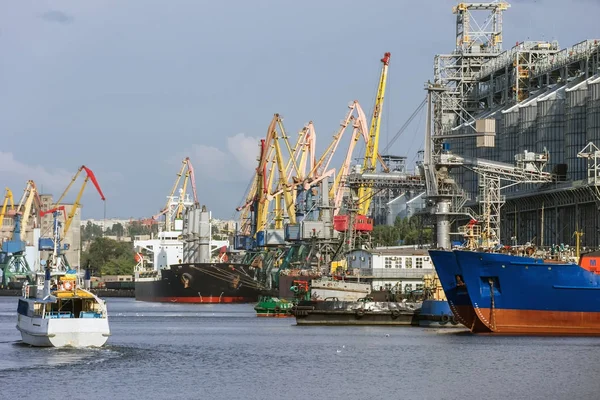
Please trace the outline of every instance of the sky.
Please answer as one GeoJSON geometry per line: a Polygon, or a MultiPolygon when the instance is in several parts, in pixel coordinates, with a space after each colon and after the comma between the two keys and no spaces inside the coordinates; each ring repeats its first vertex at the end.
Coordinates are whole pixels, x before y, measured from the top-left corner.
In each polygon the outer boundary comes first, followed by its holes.
{"type": "MultiPolygon", "coordinates": [[[[219,0],[126,0],[82,1],[0,0],[0,184],[10,187],[18,198],[28,179],[33,179],[41,191],[59,196],[82,164],[93,170],[106,196],[105,205],[90,184],[83,195],[82,218],[141,218],[156,214],[164,205],[184,157],[189,156],[195,169],[200,203],[205,204],[217,219],[235,218],[235,207],[242,203],[257,163],[258,143],[264,136],[274,113],[279,113],[290,136],[312,120],[316,129],[318,150],[323,152],[346,113],[348,103],[357,99],[369,115],[373,107],[383,53],[392,52],[383,114],[381,144],[385,146],[425,97],[424,83],[433,76],[433,55],[454,50],[455,18],[451,10],[457,1],[345,0],[219,0]]],[[[504,15],[504,49],[524,40],[558,40],[562,48],[586,39],[600,36],[597,28],[600,0],[514,0],[504,15]]],[[[389,152],[413,160],[423,145],[424,124],[422,115],[397,140],[389,152]]],[[[81,176],[66,198],[72,202],[84,180],[81,176]]]]}

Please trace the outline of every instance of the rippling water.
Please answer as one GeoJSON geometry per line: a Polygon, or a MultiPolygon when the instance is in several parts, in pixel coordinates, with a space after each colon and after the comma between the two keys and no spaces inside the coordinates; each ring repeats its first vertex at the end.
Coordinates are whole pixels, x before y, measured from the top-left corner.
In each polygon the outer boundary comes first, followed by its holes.
{"type": "Polygon", "coordinates": [[[288,400],[345,399],[600,399],[600,381],[597,373],[600,362],[600,338],[514,337],[475,336],[452,330],[433,330],[403,327],[296,327],[293,319],[257,319],[251,305],[192,305],[145,303],[127,299],[108,299],[112,335],[106,347],[99,349],[49,349],[31,348],[20,343],[20,335],[15,327],[17,298],[0,297],[0,399],[144,399],[284,399],[288,400]]]}

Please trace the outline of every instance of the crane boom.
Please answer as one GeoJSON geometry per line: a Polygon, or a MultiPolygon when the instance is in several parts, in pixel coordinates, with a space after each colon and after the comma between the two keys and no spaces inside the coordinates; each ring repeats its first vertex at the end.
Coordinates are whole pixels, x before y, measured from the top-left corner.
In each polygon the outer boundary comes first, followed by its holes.
{"type": "Polygon", "coordinates": [[[20,234],[20,240],[25,242],[26,238],[26,229],[29,219],[31,215],[31,211],[32,205],[37,193],[35,186],[32,186],[30,190],[26,201],[24,207],[21,224],[22,228],[20,234]]]}
{"type": "Polygon", "coordinates": [[[190,157],[186,157],[187,164],[190,178],[190,182],[192,187],[193,195],[195,204],[199,204],[196,185],[194,169],[190,159],[188,158],[190,157]]]}
{"type": "Polygon", "coordinates": [[[41,210],[39,212],[40,217],[42,217],[48,214],[51,214],[55,212],[62,211],[63,211],[64,218],[66,221],[67,216],[65,206],[59,206],[54,208],[46,210],[45,211],[41,210]]]}
{"type": "Polygon", "coordinates": [[[188,183],[191,185],[193,193],[194,204],[199,205],[194,170],[190,158],[187,157],[182,160],[180,168],[176,176],[177,177],[167,198],[167,202],[160,212],[151,218],[155,220],[161,216],[166,214],[165,221],[165,230],[170,232],[173,228],[173,218],[177,219],[181,219],[186,206],[191,205],[187,199],[187,191],[188,183]],[[183,182],[182,186],[179,190],[180,194],[177,201],[174,198],[183,176],[183,182]]]}
{"type": "MultiPolygon", "coordinates": [[[[391,53],[386,52],[381,60],[382,64],[382,68],[378,88],[377,96],[373,113],[369,134],[369,139],[363,165],[363,172],[374,172],[376,168],[381,121],[382,112],[386,86],[387,80],[387,72],[391,53]]],[[[367,215],[371,202],[373,191],[372,187],[359,187],[359,214],[363,215],[367,215]]]]}
{"type": "Polygon", "coordinates": [[[6,191],[4,199],[2,208],[0,212],[0,227],[2,227],[5,214],[6,216],[7,206],[10,201],[10,211],[14,211],[14,199],[12,191],[7,187],[6,186],[5,191],[6,191]]]}
{"type": "Polygon", "coordinates": [[[81,172],[81,171],[85,171],[86,177],[81,187],[75,200],[67,217],[64,226],[63,235],[66,235],[69,229],[75,214],[80,205],[80,201],[83,194],[85,188],[89,180],[91,180],[101,198],[101,200],[105,201],[105,197],[94,174],[92,170],[88,168],[83,164],[78,170],[65,190],[53,208],[59,207],[59,205],[66,195],[81,172]]]}

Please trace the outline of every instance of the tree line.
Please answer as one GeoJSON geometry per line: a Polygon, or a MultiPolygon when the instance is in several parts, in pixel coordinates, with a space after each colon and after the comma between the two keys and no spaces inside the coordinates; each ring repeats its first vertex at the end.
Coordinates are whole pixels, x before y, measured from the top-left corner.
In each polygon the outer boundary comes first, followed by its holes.
{"type": "MultiPolygon", "coordinates": [[[[83,268],[90,268],[98,275],[132,275],[136,264],[133,246],[131,241],[117,241],[103,236],[101,227],[88,223],[82,230],[82,241],[88,240],[92,242],[81,255],[82,264],[83,268]]],[[[372,246],[417,245],[431,243],[433,238],[433,228],[425,225],[421,216],[414,216],[410,218],[397,218],[393,225],[378,225],[374,227],[372,238],[372,246]]],[[[105,235],[113,235],[118,237],[151,234],[152,229],[136,221],[126,229],[119,223],[104,232],[105,235]]]]}
{"type": "Polygon", "coordinates": [[[89,246],[81,254],[82,267],[91,269],[95,276],[114,275],[132,275],[136,262],[134,258],[135,254],[132,241],[117,241],[104,236],[115,236],[118,238],[129,238],[133,240],[135,236],[143,235],[158,234],[158,225],[154,224],[150,226],[142,224],[140,221],[133,221],[126,227],[119,223],[114,224],[109,228],[103,231],[102,227],[88,221],[86,225],[81,228],[81,243],[89,242],[89,246]]]}
{"type": "Polygon", "coordinates": [[[102,226],[94,224],[89,220],[86,225],[81,228],[81,241],[84,242],[92,240],[104,236],[129,237],[133,239],[136,236],[143,235],[158,234],[158,224],[154,224],[149,226],[141,223],[140,221],[133,221],[124,227],[121,223],[117,223],[108,228],[103,231],[102,226]]]}
{"type": "Polygon", "coordinates": [[[372,244],[374,247],[379,246],[415,245],[431,243],[433,239],[433,229],[425,224],[422,216],[414,216],[409,218],[403,218],[397,217],[393,225],[378,225],[374,227],[372,235],[372,244]]]}
{"type": "Polygon", "coordinates": [[[94,238],[86,251],[82,251],[81,256],[82,267],[92,270],[94,276],[115,275],[132,275],[136,263],[134,258],[135,253],[131,242],[122,242],[107,238],[101,237],[94,238]]]}

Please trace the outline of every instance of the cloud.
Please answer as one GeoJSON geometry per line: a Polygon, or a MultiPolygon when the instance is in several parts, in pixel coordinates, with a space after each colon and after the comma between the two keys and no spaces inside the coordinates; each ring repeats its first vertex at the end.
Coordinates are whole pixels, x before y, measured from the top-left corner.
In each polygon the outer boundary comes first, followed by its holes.
{"type": "Polygon", "coordinates": [[[244,182],[249,180],[257,165],[257,159],[260,139],[240,133],[226,139],[226,149],[221,149],[216,147],[199,144],[193,144],[187,154],[180,154],[177,160],[180,164],[182,158],[189,156],[195,171],[196,177],[214,181],[229,182],[244,182]]]}
{"type": "Polygon", "coordinates": [[[48,22],[55,23],[63,24],[64,25],[72,23],[74,21],[74,17],[63,12],[58,10],[49,10],[39,15],[40,18],[48,22]]]}
{"type": "Polygon", "coordinates": [[[235,159],[244,169],[253,170],[257,167],[257,158],[259,154],[260,145],[260,139],[258,138],[247,136],[242,133],[240,133],[232,137],[227,137],[227,147],[229,152],[233,155],[235,159]]]}
{"type": "MultiPolygon", "coordinates": [[[[0,174],[5,177],[11,177],[14,179],[6,183],[13,184],[20,184],[24,187],[27,180],[34,180],[37,187],[45,192],[54,191],[62,191],[66,186],[72,177],[73,173],[62,169],[54,169],[50,170],[38,165],[34,166],[28,165],[15,159],[14,155],[9,152],[0,152],[0,174]]],[[[16,189],[15,192],[16,193],[21,189],[16,189]]]]}

